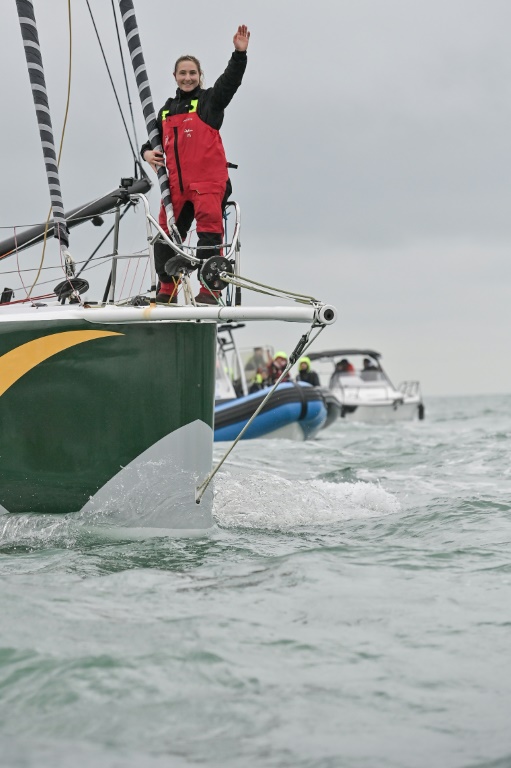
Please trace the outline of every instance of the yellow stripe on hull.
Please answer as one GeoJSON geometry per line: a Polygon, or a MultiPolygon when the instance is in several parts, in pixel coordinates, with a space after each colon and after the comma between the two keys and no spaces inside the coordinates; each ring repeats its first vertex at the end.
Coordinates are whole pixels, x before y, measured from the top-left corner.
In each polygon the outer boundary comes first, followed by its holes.
{"type": "Polygon", "coordinates": [[[29,371],[50,357],[75,345],[88,341],[108,336],[123,335],[115,332],[105,331],[94,331],[68,331],[49,335],[28,342],[12,350],[0,357],[0,397],[17,381],[29,371]]]}

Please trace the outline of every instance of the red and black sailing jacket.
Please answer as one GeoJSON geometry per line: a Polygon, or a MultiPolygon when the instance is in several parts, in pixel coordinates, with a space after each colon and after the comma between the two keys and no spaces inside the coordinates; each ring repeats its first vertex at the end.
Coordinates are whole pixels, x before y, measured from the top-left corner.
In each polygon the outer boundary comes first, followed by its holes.
{"type": "MultiPolygon", "coordinates": [[[[177,88],[175,97],[169,98],[158,114],[157,123],[165,155],[171,190],[182,193],[192,185],[215,183],[222,183],[224,188],[228,177],[227,162],[219,131],[224,119],[224,112],[240,85],[246,68],[247,58],[246,52],[234,51],[224,72],[217,80],[212,88],[204,89],[198,87],[188,94],[177,88]]],[[[141,149],[142,157],[146,150],[151,148],[148,141],[141,149]]]]}

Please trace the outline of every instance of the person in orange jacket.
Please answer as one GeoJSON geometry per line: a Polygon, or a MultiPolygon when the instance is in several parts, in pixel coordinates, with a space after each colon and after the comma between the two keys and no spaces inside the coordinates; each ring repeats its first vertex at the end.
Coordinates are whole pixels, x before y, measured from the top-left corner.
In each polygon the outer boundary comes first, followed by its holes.
{"type": "MultiPolygon", "coordinates": [[[[288,355],[284,352],[281,351],[276,353],[272,361],[268,367],[267,380],[268,384],[271,385],[275,384],[288,364],[288,355]]],[[[280,383],[290,381],[290,375],[289,370],[280,383]]]]}

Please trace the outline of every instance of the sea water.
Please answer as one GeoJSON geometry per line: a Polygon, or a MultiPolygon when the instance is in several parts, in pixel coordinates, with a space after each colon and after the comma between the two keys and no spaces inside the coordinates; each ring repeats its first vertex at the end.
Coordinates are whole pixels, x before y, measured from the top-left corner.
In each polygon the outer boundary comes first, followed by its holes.
{"type": "MultiPolygon", "coordinates": [[[[426,421],[384,426],[339,422],[308,443],[256,439],[238,445],[216,481],[215,527],[208,538],[111,541],[91,532],[84,521],[24,516],[0,519],[0,765],[26,768],[196,766],[289,766],[295,768],[428,767],[505,768],[511,764],[511,396],[426,399],[426,421]]],[[[217,445],[214,452],[219,460],[226,445],[217,445]]]]}

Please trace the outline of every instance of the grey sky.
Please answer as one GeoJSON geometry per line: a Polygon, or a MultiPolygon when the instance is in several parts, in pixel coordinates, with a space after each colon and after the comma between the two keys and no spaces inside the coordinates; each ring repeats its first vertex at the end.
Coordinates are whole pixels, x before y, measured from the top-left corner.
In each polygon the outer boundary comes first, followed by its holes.
{"type": "MultiPolygon", "coordinates": [[[[379,349],[392,379],[420,378],[425,395],[511,391],[510,323],[511,167],[511,54],[509,48],[511,4],[506,0],[324,0],[303,4],[290,0],[224,0],[221,4],[197,0],[193,4],[140,0],[135,3],[155,102],[158,107],[175,88],[170,72],[177,55],[190,52],[200,57],[209,86],[223,70],[232,50],[232,37],[239,23],[247,23],[252,33],[245,82],[227,110],[222,134],[228,158],[240,166],[232,175],[235,197],[242,207],[242,273],[261,281],[311,293],[338,306],[339,322],[324,332],[314,349],[361,345],[379,349]]],[[[71,107],[61,168],[64,201],[67,209],[116,187],[120,177],[133,172],[130,153],[84,1],[73,0],[73,77],[71,107]]],[[[2,87],[3,119],[1,123],[4,185],[1,225],[44,220],[49,199],[14,2],[3,6],[2,87]]],[[[60,136],[67,81],[67,0],[48,0],[35,3],[56,136],[60,136]]],[[[303,330],[297,325],[261,324],[245,328],[239,341],[246,345],[264,341],[290,350],[303,330]]],[[[110,4],[107,0],[90,0],[112,64],[125,113],[128,117],[110,4]]],[[[71,249],[76,259],[88,254],[103,232],[89,226],[71,231],[71,249]]],[[[144,246],[143,221],[130,221],[124,248],[144,246]]],[[[135,88],[131,88],[139,139],[145,139],[145,131],[135,88]]],[[[23,256],[25,264],[38,262],[41,250],[23,256]]],[[[155,191],[150,197],[156,212],[159,198],[155,191]]],[[[247,293],[247,304],[260,301],[247,293]]]]}

